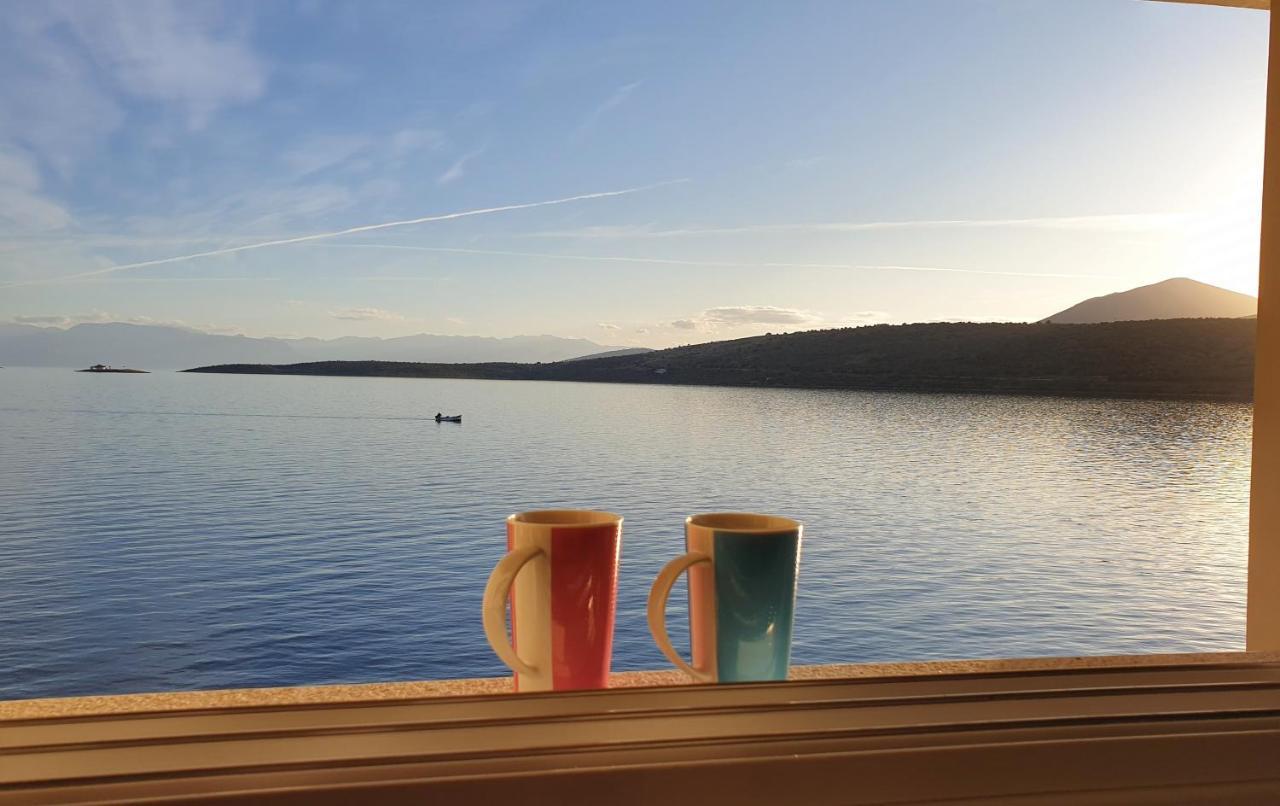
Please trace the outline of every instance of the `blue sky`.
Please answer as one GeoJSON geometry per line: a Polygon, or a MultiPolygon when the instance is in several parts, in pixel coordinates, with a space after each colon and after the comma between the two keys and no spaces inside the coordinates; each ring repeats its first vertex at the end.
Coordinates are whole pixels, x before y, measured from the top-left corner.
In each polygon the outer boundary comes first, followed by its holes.
{"type": "Polygon", "coordinates": [[[836,2],[465,3],[373,2],[0,2],[0,320],[61,325],[82,321],[175,322],[212,331],[255,335],[556,334],[612,344],[660,346],[771,331],[875,322],[1036,319],[1088,297],[1178,275],[1254,292],[1267,39],[1266,13],[1127,0],[847,0],[836,2]],[[306,237],[425,218],[432,220],[314,238],[306,237]]]}

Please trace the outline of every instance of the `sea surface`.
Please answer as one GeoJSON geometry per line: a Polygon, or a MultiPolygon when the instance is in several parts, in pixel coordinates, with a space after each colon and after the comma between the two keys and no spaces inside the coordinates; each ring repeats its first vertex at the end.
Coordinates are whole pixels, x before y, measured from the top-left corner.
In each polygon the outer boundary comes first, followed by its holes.
{"type": "MultiPolygon", "coordinates": [[[[0,369],[0,698],[503,675],[483,638],[479,602],[488,572],[505,551],[504,516],[528,508],[589,507],[621,512],[625,519],[614,669],[666,668],[644,625],[649,583],[665,561],[683,552],[682,519],[689,513],[744,509],[792,516],[805,522],[793,663],[1239,650],[1243,645],[1251,406],[1243,404],[455,380],[278,377],[192,374],[87,375],[64,369],[0,369]],[[435,411],[465,414],[463,425],[434,423],[435,411]]],[[[678,589],[670,613],[673,638],[684,646],[684,594],[678,589]]]]}

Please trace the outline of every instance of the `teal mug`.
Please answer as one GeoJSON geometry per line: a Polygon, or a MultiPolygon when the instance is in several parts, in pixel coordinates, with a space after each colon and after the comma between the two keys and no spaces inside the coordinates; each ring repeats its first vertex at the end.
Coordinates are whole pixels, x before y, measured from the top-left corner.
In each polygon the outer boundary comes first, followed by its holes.
{"type": "Polygon", "coordinates": [[[789,667],[795,596],[801,547],[802,526],[798,521],[776,516],[743,513],[716,513],[690,516],[686,521],[686,554],[669,562],[657,576],[648,599],[648,621],[654,639],[666,657],[698,682],[735,682],[785,680],[789,667]],[[666,605],[673,584],[686,569],[689,574],[689,610],[692,664],[681,658],[672,645],[666,629],[666,605]]]}

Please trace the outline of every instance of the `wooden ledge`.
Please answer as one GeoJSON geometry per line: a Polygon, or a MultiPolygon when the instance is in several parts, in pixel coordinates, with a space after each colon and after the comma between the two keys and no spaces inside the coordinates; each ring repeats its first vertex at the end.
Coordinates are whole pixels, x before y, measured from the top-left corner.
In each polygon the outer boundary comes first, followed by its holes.
{"type": "MultiPolygon", "coordinates": [[[[74,709],[0,722],[0,804],[191,802],[299,804],[541,803],[684,804],[869,804],[929,802],[1075,804],[1280,803],[1280,660],[1274,655],[1229,654],[935,663],[798,669],[793,682],[708,686],[652,686],[666,675],[622,674],[615,690],[516,695],[457,692],[453,683],[225,692],[129,698],[135,709],[94,714],[74,709]]],[[[479,685],[506,689],[505,680],[488,680],[479,685]]]]}
{"type": "MultiPolygon", "coordinates": [[[[513,692],[510,677],[314,686],[193,691],[0,701],[0,721],[200,710],[415,700],[427,698],[504,694],[513,692]]],[[[1280,652],[1266,653],[1237,652],[1009,659],[962,660],[898,663],[797,666],[791,670],[790,680],[829,680],[1034,671],[1263,662],[1280,662],[1280,652]]],[[[676,670],[664,671],[621,672],[611,675],[611,688],[629,688],[691,685],[687,677],[676,670]]]]}

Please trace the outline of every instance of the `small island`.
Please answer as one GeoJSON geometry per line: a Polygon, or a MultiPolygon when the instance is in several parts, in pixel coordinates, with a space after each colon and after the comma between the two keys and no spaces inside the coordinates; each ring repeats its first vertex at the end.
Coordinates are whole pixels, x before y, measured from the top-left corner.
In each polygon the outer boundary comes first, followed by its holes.
{"type": "Polygon", "coordinates": [[[85,369],[77,370],[78,372],[99,373],[118,373],[141,374],[149,374],[149,371],[145,370],[128,368],[117,368],[102,364],[96,364],[85,369]]]}

